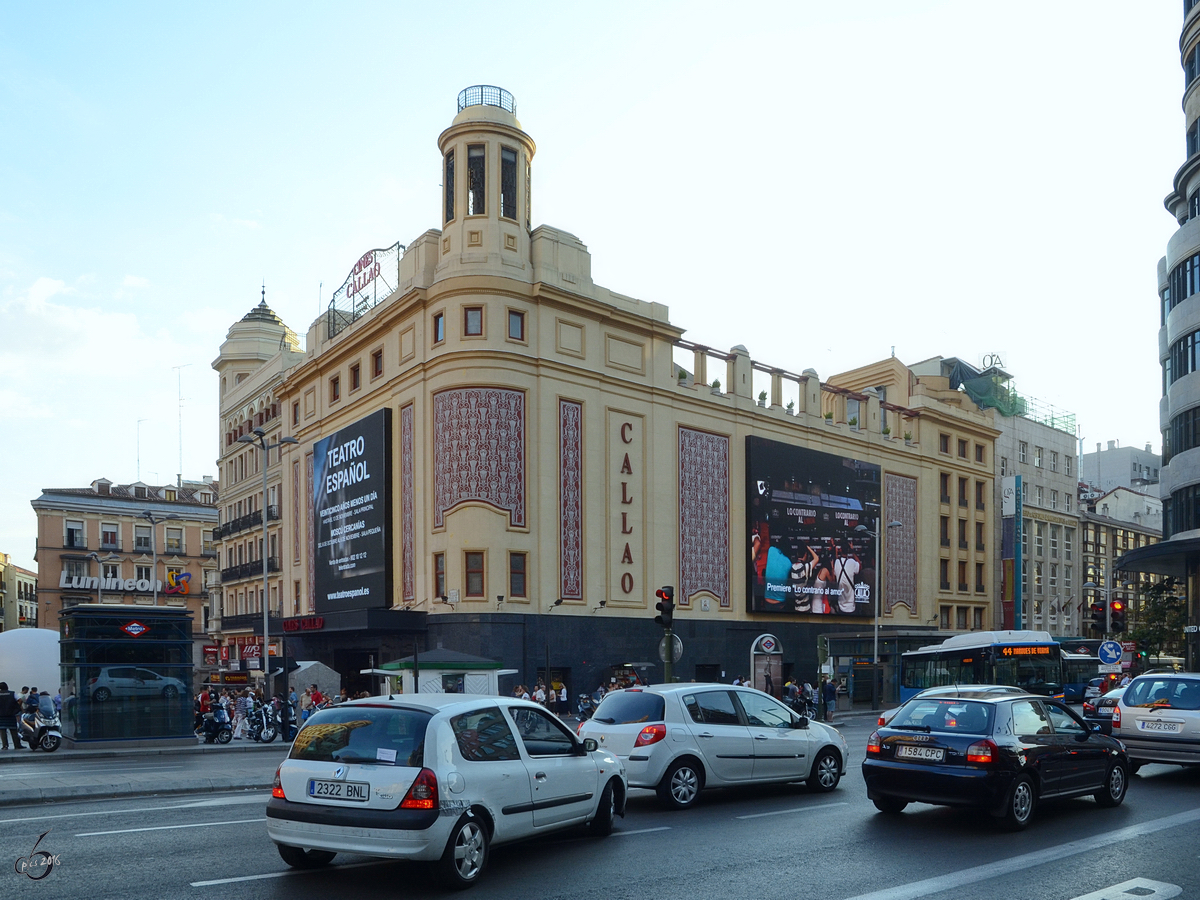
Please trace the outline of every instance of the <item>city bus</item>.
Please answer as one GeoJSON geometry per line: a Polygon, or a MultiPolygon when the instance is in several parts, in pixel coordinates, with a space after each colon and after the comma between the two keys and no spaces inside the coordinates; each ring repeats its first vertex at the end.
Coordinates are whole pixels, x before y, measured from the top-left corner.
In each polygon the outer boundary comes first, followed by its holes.
{"type": "Polygon", "coordinates": [[[1064,691],[1064,700],[1071,702],[1082,702],[1087,684],[1099,675],[1099,659],[1094,655],[1075,653],[1071,653],[1062,651],[1063,671],[1062,679],[1064,691]]]}
{"type": "Polygon", "coordinates": [[[1008,631],[977,632],[953,636],[940,643],[902,654],[900,698],[904,703],[919,691],[929,687],[949,685],[991,684],[1017,686],[1032,692],[1061,698],[1063,689],[1063,664],[1060,644],[1046,631],[1008,631]]]}

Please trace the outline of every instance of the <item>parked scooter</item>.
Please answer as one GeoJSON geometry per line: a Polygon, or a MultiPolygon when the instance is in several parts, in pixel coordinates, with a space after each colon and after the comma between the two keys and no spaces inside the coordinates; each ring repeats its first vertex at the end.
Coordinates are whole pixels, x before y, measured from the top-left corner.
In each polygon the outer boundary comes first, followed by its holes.
{"type": "Polygon", "coordinates": [[[227,711],[222,707],[218,705],[211,712],[204,714],[202,725],[195,731],[197,738],[202,738],[206,744],[216,743],[227,744],[232,740],[233,734],[227,711]]]}
{"type": "Polygon", "coordinates": [[[18,729],[21,739],[29,745],[31,752],[40,748],[47,752],[52,752],[58,749],[62,741],[60,717],[57,712],[46,713],[39,709],[38,711],[24,714],[18,718],[18,729]]]}
{"type": "Polygon", "coordinates": [[[279,732],[269,705],[261,703],[247,718],[247,734],[250,739],[257,742],[272,743],[279,732]]]}
{"type": "Polygon", "coordinates": [[[591,694],[584,693],[579,695],[577,707],[579,719],[588,719],[595,713],[596,704],[591,694]]]}

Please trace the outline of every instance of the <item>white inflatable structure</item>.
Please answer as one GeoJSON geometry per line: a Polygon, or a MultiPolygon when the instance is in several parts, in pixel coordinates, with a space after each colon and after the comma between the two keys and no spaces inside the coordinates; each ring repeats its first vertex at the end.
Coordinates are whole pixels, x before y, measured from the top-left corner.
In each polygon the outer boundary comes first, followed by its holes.
{"type": "Polygon", "coordinates": [[[22,686],[37,687],[54,695],[60,688],[60,662],[59,635],[57,631],[41,628],[18,628],[0,633],[0,681],[6,682],[11,690],[18,693],[22,686]]]}

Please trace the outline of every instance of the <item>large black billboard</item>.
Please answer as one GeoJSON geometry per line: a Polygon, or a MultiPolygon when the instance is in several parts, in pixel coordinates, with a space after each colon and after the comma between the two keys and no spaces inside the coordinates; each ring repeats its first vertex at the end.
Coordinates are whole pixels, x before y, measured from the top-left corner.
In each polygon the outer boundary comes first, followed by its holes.
{"type": "Polygon", "coordinates": [[[860,523],[874,533],[879,519],[881,470],[877,465],[752,436],[747,438],[747,519],[750,557],[747,611],[802,615],[873,616],[877,583],[875,568],[876,538],[854,530],[860,523]]]}
{"type": "Polygon", "coordinates": [[[391,519],[391,409],[384,408],[313,444],[313,507],[316,526],[315,567],[315,599],[317,613],[391,605],[392,570],[391,545],[388,532],[391,519]]]}

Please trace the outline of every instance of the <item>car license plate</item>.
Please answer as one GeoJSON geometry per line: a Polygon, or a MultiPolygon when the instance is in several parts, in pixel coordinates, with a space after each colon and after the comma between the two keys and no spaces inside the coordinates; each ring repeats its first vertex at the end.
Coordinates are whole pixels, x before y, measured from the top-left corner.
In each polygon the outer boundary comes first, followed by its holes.
{"type": "Polygon", "coordinates": [[[1170,733],[1179,733],[1182,729],[1181,723],[1168,721],[1156,720],[1144,720],[1138,720],[1137,726],[1140,731],[1170,733]]]}
{"type": "Polygon", "coordinates": [[[908,745],[897,745],[895,753],[895,757],[926,761],[941,762],[944,758],[944,749],[931,747],[908,745]]]}
{"type": "Polygon", "coordinates": [[[369,799],[369,783],[316,780],[309,780],[309,797],[347,800],[364,802],[369,799]]]}

